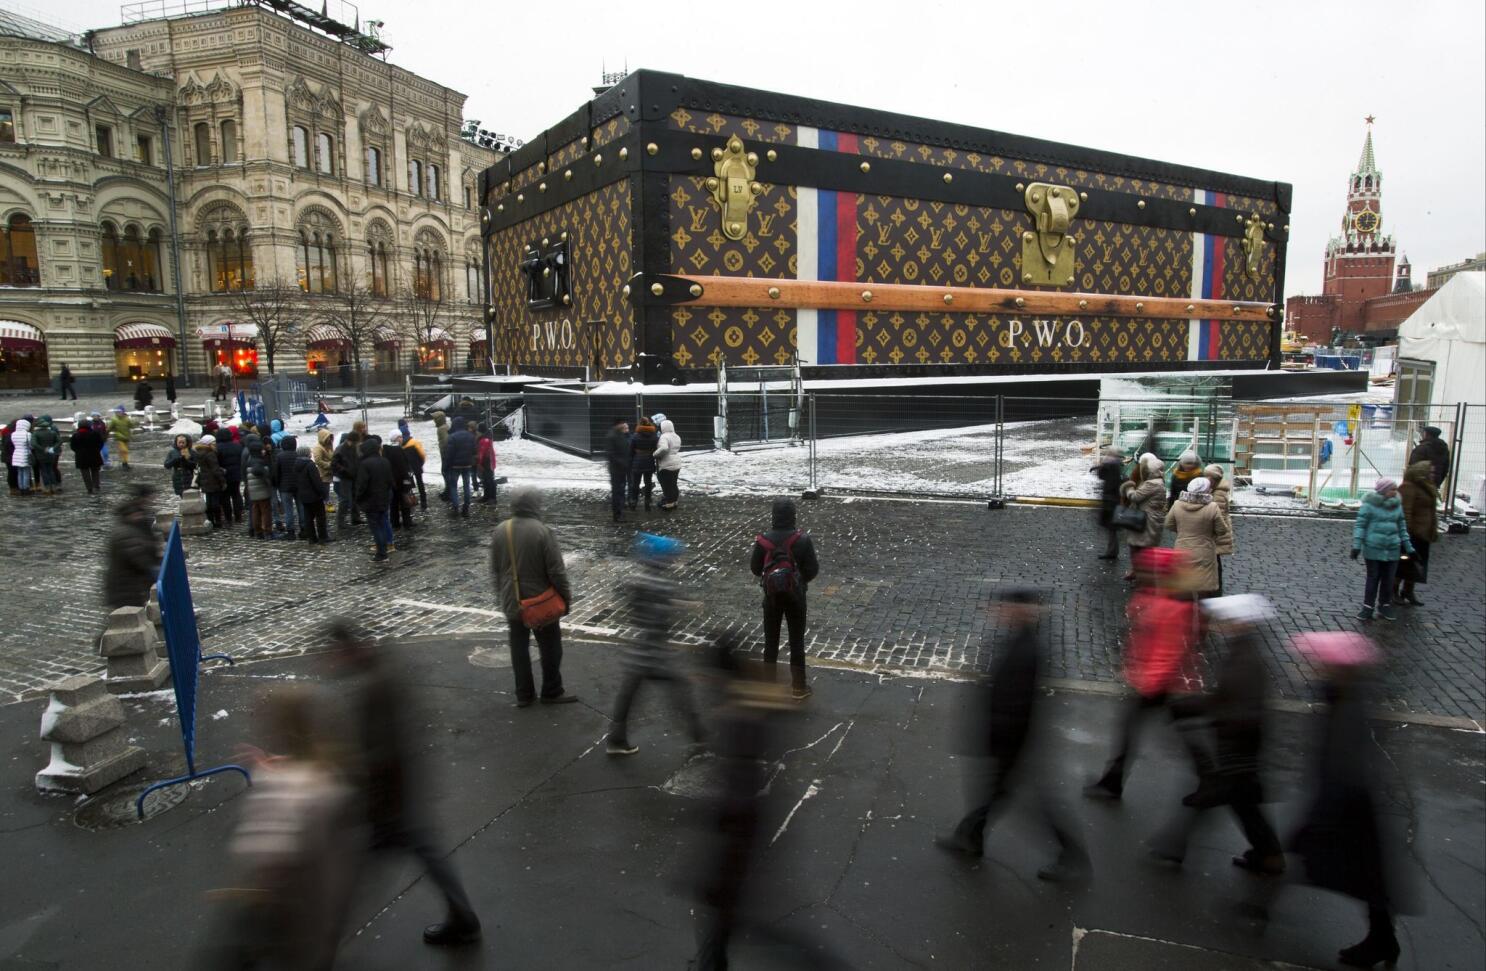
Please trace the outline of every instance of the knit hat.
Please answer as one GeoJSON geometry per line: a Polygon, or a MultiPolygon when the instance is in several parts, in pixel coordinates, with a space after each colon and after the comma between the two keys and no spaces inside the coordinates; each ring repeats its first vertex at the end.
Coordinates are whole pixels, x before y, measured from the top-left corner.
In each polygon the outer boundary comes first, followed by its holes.
{"type": "Polygon", "coordinates": [[[207,445],[215,445],[215,438],[211,435],[203,435],[197,442],[198,445],[204,444],[207,445]]]}
{"type": "Polygon", "coordinates": [[[127,410],[123,404],[115,406],[113,410],[117,413],[122,415],[127,413],[127,410]]]}
{"type": "Polygon", "coordinates": [[[1186,484],[1185,492],[1194,494],[1203,495],[1209,494],[1211,490],[1211,482],[1205,477],[1198,477],[1193,479],[1186,484]]]}
{"type": "Polygon", "coordinates": [[[1224,471],[1221,465],[1215,463],[1207,465],[1203,470],[1205,475],[1217,477],[1221,479],[1224,475],[1224,471]]]}
{"type": "Polygon", "coordinates": [[[1200,459],[1198,455],[1194,450],[1189,449],[1182,452],[1179,457],[1179,464],[1186,467],[1194,467],[1200,465],[1200,459]]]}
{"type": "Polygon", "coordinates": [[[403,442],[403,437],[401,433],[393,432],[389,438],[389,443],[395,445],[399,445],[403,442]]]}
{"type": "Polygon", "coordinates": [[[1380,478],[1375,482],[1374,491],[1380,494],[1384,494],[1397,488],[1397,482],[1393,479],[1385,476],[1380,478]]]}
{"type": "Polygon", "coordinates": [[[659,412],[654,415],[651,418],[652,423],[658,426],[668,418],[663,412],[659,412]]]}

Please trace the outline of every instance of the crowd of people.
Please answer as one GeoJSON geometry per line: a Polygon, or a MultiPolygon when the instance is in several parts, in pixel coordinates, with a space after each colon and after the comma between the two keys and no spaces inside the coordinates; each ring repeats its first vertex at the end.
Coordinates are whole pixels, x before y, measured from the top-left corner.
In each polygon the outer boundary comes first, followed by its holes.
{"type": "Polygon", "coordinates": [[[70,452],[74,466],[87,494],[99,495],[102,470],[116,467],[126,472],[130,470],[130,445],[133,433],[132,421],[123,405],[119,405],[105,417],[98,412],[67,416],[74,430],[68,433],[49,413],[38,416],[27,414],[0,428],[0,461],[5,465],[10,495],[16,497],[56,497],[64,493],[64,452],[70,452]]]}
{"type": "MultiPolygon", "coordinates": [[[[1243,835],[1232,863],[1271,887],[1299,860],[1305,882],[1352,896],[1367,905],[1368,935],[1338,954],[1342,964],[1368,968],[1399,957],[1395,917],[1408,909],[1390,836],[1377,817],[1375,747],[1365,742],[1369,673],[1381,659],[1369,640],[1356,633],[1299,635],[1292,645],[1326,679],[1313,788],[1300,826],[1283,838],[1263,806],[1272,799],[1262,782],[1269,683],[1259,643],[1273,610],[1260,595],[1224,591],[1223,559],[1237,548],[1225,472],[1188,450],[1169,472],[1155,454],[1141,453],[1126,478],[1123,455],[1110,450],[1093,470],[1100,478],[1106,559],[1116,559],[1122,533],[1131,553],[1123,671],[1130,693],[1112,729],[1109,761],[1082,791],[1091,800],[1118,806],[1124,795],[1143,728],[1154,719],[1174,725],[1197,782],[1148,842],[1152,858],[1179,867],[1200,814],[1226,807],[1243,835]]],[[[710,750],[721,766],[711,806],[719,826],[697,857],[717,863],[697,876],[699,967],[726,967],[729,942],[749,917],[742,906],[759,846],[759,766],[772,750],[776,716],[811,698],[805,658],[807,589],[821,571],[820,557],[791,500],[777,499],[749,559],[762,596],[763,661],[748,660],[734,631],[714,631],[712,662],[698,669],[679,656],[671,639],[685,616],[705,610],[685,589],[685,543],[651,531],[636,534],[620,601],[645,606],[631,617],[605,744],[610,757],[639,752],[629,725],[633,701],[647,685],[664,685],[694,747],[710,750]],[[781,627],[788,631],[790,677],[777,677],[781,627]]],[[[411,751],[396,724],[404,705],[381,650],[341,621],[330,632],[332,663],[353,680],[348,731],[332,732],[308,695],[286,694],[270,710],[274,740],[233,844],[237,857],[264,881],[277,881],[263,906],[236,909],[220,944],[238,955],[267,947],[333,958],[347,889],[354,883],[358,856],[336,854],[331,868],[287,860],[273,838],[289,825],[321,835],[301,844],[309,855],[359,840],[416,854],[446,899],[446,919],[424,931],[430,944],[461,944],[480,938],[480,918],[447,861],[435,851],[431,822],[410,796],[411,751]]],[[[367,523],[380,561],[429,500],[422,476],[428,455],[404,419],[384,440],[360,422],[339,437],[320,427],[305,445],[280,423],[211,428],[196,441],[177,435],[165,460],[174,491],[203,490],[210,520],[224,530],[248,517],[249,536],[329,540],[327,503],[335,495],[335,536],[367,523]]],[[[957,855],[980,857],[990,830],[1017,790],[1030,789],[1059,851],[1037,875],[1055,882],[1081,882],[1093,871],[1076,819],[1038,781],[1029,751],[1046,717],[1044,596],[1034,589],[1010,589],[993,602],[992,668],[975,683],[958,751],[966,756],[969,811],[936,844],[957,855]]],[[[562,623],[576,596],[555,531],[544,522],[540,492],[522,487],[491,534],[489,570],[507,624],[516,707],[576,703],[562,677],[562,623]]],[[[1438,468],[1427,449],[1412,456],[1401,486],[1384,477],[1364,500],[1354,525],[1353,555],[1368,563],[1363,619],[1390,617],[1392,596],[1417,604],[1422,572],[1397,577],[1400,560],[1423,562],[1437,532],[1438,468]]],[[[607,449],[613,517],[651,499],[651,475],[663,471],[661,508],[675,508],[674,458],[681,447],[669,420],[658,417],[614,423],[607,449]]],[[[462,518],[480,493],[495,503],[495,447],[486,425],[457,409],[433,415],[449,513],[462,518]]],[[[148,491],[141,487],[122,503],[113,545],[111,603],[139,600],[158,549],[147,525],[148,491]]],[[[15,450],[52,447],[24,418],[5,439],[15,450]]],[[[89,423],[79,433],[120,441],[89,423]]]]}

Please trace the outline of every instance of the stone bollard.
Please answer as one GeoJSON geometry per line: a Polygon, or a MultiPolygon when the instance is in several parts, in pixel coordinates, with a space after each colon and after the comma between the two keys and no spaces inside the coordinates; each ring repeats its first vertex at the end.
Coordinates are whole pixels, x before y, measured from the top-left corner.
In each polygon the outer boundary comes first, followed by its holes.
{"type": "Polygon", "coordinates": [[[157,511],[155,518],[155,529],[163,536],[168,537],[178,515],[175,510],[166,509],[157,511]]]}
{"type": "Polygon", "coordinates": [[[49,704],[42,717],[40,737],[51,744],[51,763],[36,775],[37,790],[90,794],[142,768],[146,762],[144,750],[127,744],[124,709],[121,702],[107,693],[103,679],[94,676],[75,675],[52,687],[49,704]]]}
{"type": "Polygon", "coordinates": [[[179,518],[183,535],[200,535],[209,532],[211,528],[206,518],[206,502],[203,492],[194,489],[184,491],[179,501],[179,518]]]}
{"type": "Polygon", "coordinates": [[[100,640],[100,652],[107,660],[107,685],[109,692],[118,693],[156,690],[170,677],[169,664],[158,655],[156,631],[148,619],[145,607],[123,607],[115,610],[110,614],[107,627],[100,640]]]}
{"type": "Polygon", "coordinates": [[[153,627],[156,635],[157,645],[157,654],[165,656],[163,652],[164,645],[163,620],[159,602],[158,587],[152,585],[150,589],[149,598],[145,607],[146,618],[153,627]]]}

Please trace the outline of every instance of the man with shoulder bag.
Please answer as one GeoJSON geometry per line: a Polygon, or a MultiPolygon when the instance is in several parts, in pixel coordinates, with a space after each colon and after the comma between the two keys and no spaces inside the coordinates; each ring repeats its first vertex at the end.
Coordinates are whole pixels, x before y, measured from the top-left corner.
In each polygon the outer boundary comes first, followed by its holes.
{"type": "Polygon", "coordinates": [[[491,545],[491,572],[502,610],[508,620],[512,668],[516,683],[516,707],[528,707],[538,697],[531,668],[530,643],[534,633],[539,653],[542,678],[540,699],[545,705],[577,702],[578,697],[564,692],[560,670],[562,654],[560,618],[568,613],[572,595],[561,552],[551,529],[541,521],[541,494],[534,488],[522,488],[513,493],[511,504],[512,516],[496,526],[491,545]]]}

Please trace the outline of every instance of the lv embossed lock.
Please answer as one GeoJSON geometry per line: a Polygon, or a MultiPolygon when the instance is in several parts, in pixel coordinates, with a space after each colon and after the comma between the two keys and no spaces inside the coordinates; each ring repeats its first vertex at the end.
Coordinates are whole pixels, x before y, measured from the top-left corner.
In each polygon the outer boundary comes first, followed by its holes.
{"type": "Polygon", "coordinates": [[[713,148],[714,176],[706,179],[706,186],[722,210],[722,232],[728,239],[741,240],[746,236],[748,215],[763,187],[754,178],[758,162],[757,153],[745,153],[743,143],[736,135],[728,139],[726,148],[713,148]]]}
{"type": "Polygon", "coordinates": [[[1022,279],[1024,283],[1058,286],[1068,286],[1074,282],[1075,264],[1073,249],[1074,237],[1069,230],[1080,206],[1079,194],[1071,187],[1035,182],[1026,187],[1024,197],[1026,207],[1033,220],[1033,230],[1023,233],[1022,279]]]}

